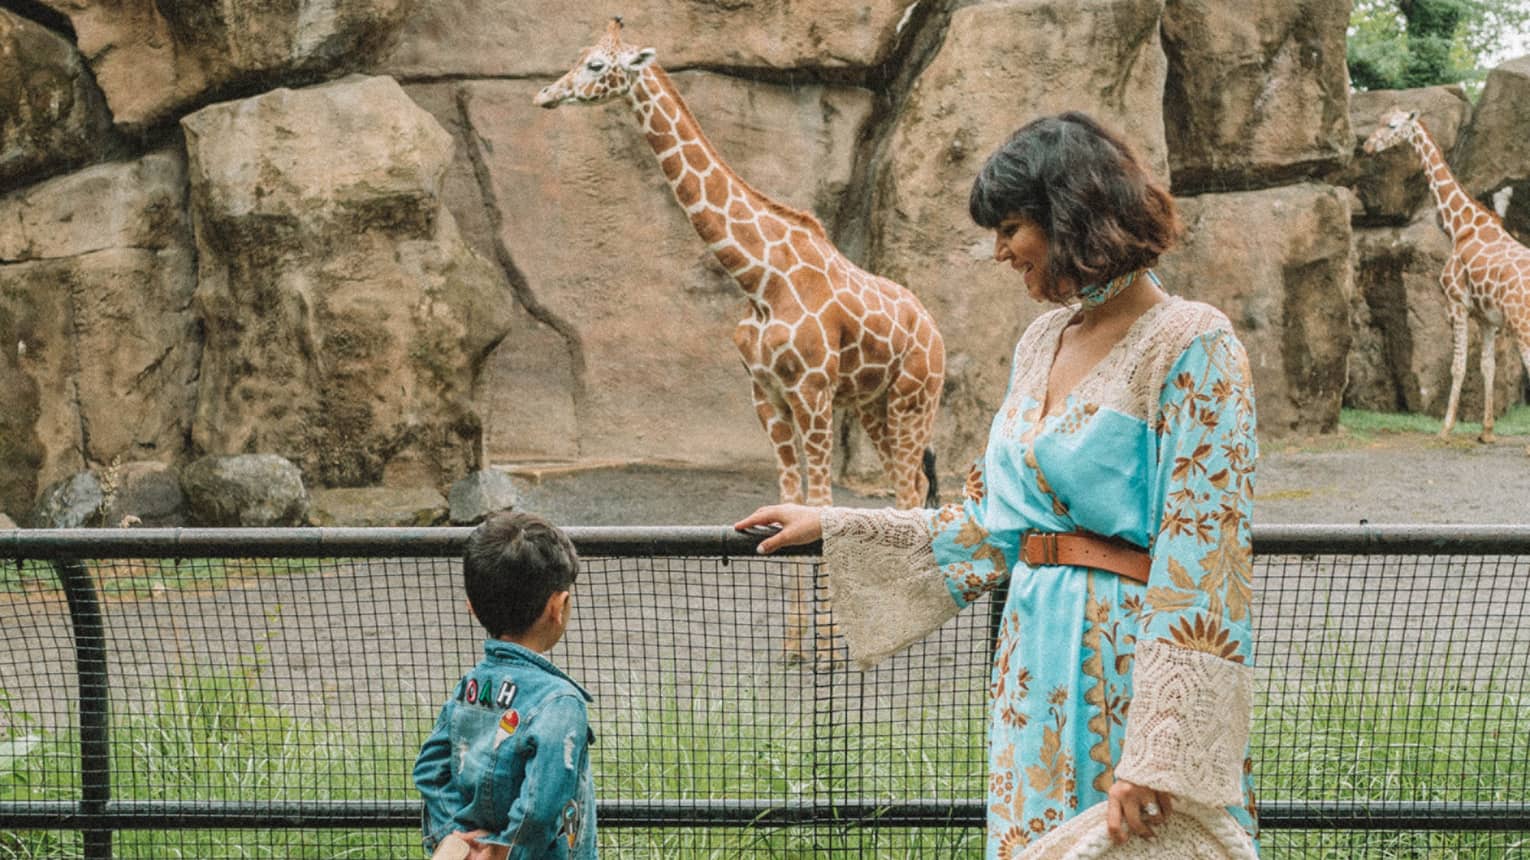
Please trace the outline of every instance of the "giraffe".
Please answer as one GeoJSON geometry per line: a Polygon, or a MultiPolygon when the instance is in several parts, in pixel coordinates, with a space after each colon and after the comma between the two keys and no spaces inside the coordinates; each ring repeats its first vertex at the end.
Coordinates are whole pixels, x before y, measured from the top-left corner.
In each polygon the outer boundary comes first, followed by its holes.
{"type": "MultiPolygon", "coordinates": [[[[598,43],[584,50],[566,75],[540,91],[533,103],[547,109],[570,103],[595,104],[625,96],[676,199],[702,240],[745,294],[748,309],[732,335],[751,380],[754,408],[776,454],[779,500],[810,505],[831,505],[832,416],[836,406],[852,410],[872,443],[895,490],[895,504],[902,509],[937,503],[931,438],[944,378],[944,343],[930,314],[908,288],[854,266],[834,245],[814,215],[779,204],[744,181],[719,157],[650,48],[638,49],[622,41],[620,18],[613,18],[598,43]]],[[[788,660],[803,660],[809,585],[798,583],[784,646],[788,660]]],[[[815,632],[821,646],[834,632],[821,612],[815,632]]]]}
{"type": "Polygon", "coordinates": [[[1423,163],[1444,229],[1454,245],[1439,280],[1448,302],[1454,342],[1450,394],[1440,437],[1449,437],[1454,424],[1467,361],[1468,317],[1477,317],[1481,330],[1480,362],[1484,379],[1484,419],[1480,442],[1494,442],[1493,388],[1495,371],[1495,344],[1501,329],[1506,326],[1515,341],[1526,369],[1530,373],[1530,250],[1509,235],[1498,216],[1469,195],[1452,174],[1436,142],[1418,118],[1417,112],[1392,111],[1364,143],[1364,152],[1374,154],[1407,140],[1423,163]]]}

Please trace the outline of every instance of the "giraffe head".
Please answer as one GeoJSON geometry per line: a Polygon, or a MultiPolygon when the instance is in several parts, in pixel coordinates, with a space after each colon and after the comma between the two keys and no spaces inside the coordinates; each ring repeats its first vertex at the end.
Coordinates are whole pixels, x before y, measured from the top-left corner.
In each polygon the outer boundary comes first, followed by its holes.
{"type": "Polygon", "coordinates": [[[557,81],[541,90],[534,99],[534,105],[546,108],[554,108],[566,103],[596,104],[627,93],[637,79],[642,69],[651,63],[657,53],[651,48],[635,48],[621,41],[621,17],[612,19],[600,41],[583,51],[572,68],[557,81]]]}
{"type": "Polygon", "coordinates": [[[1383,120],[1381,125],[1368,137],[1363,146],[1364,153],[1372,154],[1382,151],[1408,139],[1411,133],[1411,126],[1417,122],[1418,115],[1416,111],[1407,112],[1394,108],[1383,120]]]}

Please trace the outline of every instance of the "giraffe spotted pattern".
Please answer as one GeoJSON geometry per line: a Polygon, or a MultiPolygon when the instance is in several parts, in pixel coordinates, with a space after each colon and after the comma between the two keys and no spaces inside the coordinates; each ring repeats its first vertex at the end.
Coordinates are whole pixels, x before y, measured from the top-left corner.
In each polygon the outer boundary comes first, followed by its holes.
{"type": "MultiPolygon", "coordinates": [[[[744,293],[749,310],[732,335],[749,375],[756,413],[771,442],[777,461],[780,500],[811,505],[830,505],[834,408],[853,410],[878,453],[901,509],[935,502],[925,463],[944,379],[944,345],[931,315],[909,289],[856,267],[834,245],[813,215],[782,205],[750,186],[721,159],[649,48],[638,49],[622,43],[619,19],[612,21],[601,40],[583,52],[568,73],[536,95],[535,104],[550,108],[569,103],[593,104],[625,96],[676,199],[700,237],[744,293]]],[[[788,629],[787,656],[804,657],[805,608],[788,629]]],[[[817,626],[820,645],[833,630],[822,618],[817,626]]]]}
{"type": "Polygon", "coordinates": [[[1499,217],[1466,193],[1449,168],[1440,149],[1415,112],[1392,111],[1364,143],[1364,152],[1376,153],[1403,142],[1410,143],[1423,164],[1444,229],[1452,240],[1453,250],[1440,276],[1453,332],[1451,387],[1441,436],[1449,436],[1454,424],[1467,363],[1468,320],[1475,316],[1482,330],[1480,360],[1485,386],[1482,442],[1494,441],[1493,393],[1496,339],[1505,328],[1514,339],[1526,368],[1530,373],[1530,250],[1515,240],[1503,227],[1499,217]]]}

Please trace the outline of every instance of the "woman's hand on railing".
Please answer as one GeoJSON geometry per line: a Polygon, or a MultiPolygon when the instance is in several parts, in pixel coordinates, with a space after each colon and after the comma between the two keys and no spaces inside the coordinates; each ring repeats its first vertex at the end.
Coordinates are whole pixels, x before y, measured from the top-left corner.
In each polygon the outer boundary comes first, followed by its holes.
{"type": "Polygon", "coordinates": [[[736,530],[752,534],[763,533],[771,526],[779,529],[759,543],[756,548],[758,553],[767,554],[781,548],[806,544],[820,540],[822,536],[820,508],[794,504],[780,504],[760,507],[744,519],[734,524],[736,530]]]}

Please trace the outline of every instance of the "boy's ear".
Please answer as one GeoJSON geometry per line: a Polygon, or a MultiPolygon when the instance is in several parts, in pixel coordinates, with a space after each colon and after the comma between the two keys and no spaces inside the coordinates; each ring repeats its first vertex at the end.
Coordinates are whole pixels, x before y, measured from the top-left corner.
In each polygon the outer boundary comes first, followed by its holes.
{"type": "Polygon", "coordinates": [[[469,614],[475,621],[479,621],[470,599],[465,599],[464,602],[469,614]]]}
{"type": "Polygon", "coordinates": [[[557,592],[550,596],[544,611],[544,615],[557,623],[559,627],[565,626],[568,620],[568,612],[572,593],[566,590],[557,592]]]}

